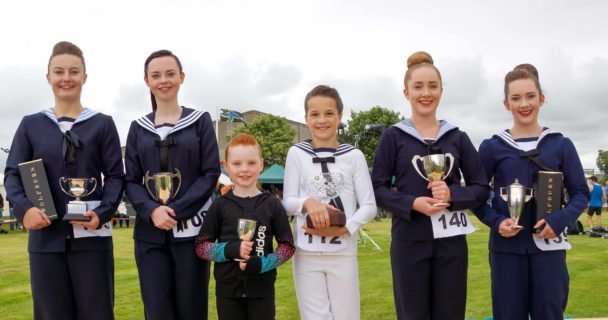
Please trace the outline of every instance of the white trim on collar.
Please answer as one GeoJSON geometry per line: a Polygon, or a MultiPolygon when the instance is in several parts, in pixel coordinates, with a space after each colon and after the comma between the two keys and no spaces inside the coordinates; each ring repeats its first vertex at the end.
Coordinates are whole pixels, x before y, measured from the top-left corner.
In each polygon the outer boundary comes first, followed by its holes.
{"type": "MultiPolygon", "coordinates": [[[[404,132],[409,135],[417,139],[426,144],[428,143],[425,140],[416,129],[414,125],[410,119],[406,119],[394,125],[396,127],[404,132]]],[[[440,127],[435,141],[437,141],[444,135],[448,132],[452,130],[457,129],[457,127],[451,124],[444,120],[440,120],[439,123],[440,127]]]]}
{"type": "MultiPolygon", "coordinates": [[[[497,137],[508,145],[518,150],[525,151],[527,150],[522,149],[512,136],[508,130],[504,130],[494,135],[497,137]]],[[[543,138],[551,134],[559,134],[559,132],[552,131],[552,130],[548,128],[544,128],[538,138],[537,145],[540,143],[543,138]]]]}
{"type": "MultiPolygon", "coordinates": [[[[173,133],[183,129],[191,125],[196,122],[199,118],[205,114],[205,112],[200,110],[192,110],[192,112],[186,116],[179,119],[175,125],[169,132],[167,136],[173,133]]],[[[141,127],[155,134],[160,136],[154,124],[147,116],[144,116],[135,120],[141,127]]]]}
{"type": "MultiPolygon", "coordinates": [[[[304,151],[316,157],[318,157],[317,156],[312,145],[309,141],[304,141],[293,145],[304,151]]],[[[340,143],[340,144],[334,153],[333,156],[338,156],[346,153],[351,151],[355,149],[355,147],[349,144],[345,143],[340,143]]]]}
{"type": "MultiPolygon", "coordinates": [[[[76,120],[74,121],[73,125],[87,120],[99,113],[99,112],[92,110],[88,108],[83,108],[83,109],[76,120]]],[[[48,109],[43,109],[41,112],[59,126],[60,126],[59,122],[53,110],[53,108],[46,108],[48,109]]]]}

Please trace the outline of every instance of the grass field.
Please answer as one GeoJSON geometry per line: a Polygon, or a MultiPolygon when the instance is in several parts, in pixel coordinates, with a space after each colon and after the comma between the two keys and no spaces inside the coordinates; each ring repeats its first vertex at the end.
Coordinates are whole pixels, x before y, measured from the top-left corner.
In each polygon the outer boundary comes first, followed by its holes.
{"type": "MultiPolygon", "coordinates": [[[[571,236],[569,239],[573,246],[567,256],[571,280],[569,302],[565,315],[574,318],[608,317],[608,292],[605,288],[608,283],[608,240],[583,236],[571,236]]],[[[388,250],[390,241],[390,219],[379,222],[373,222],[366,226],[367,231],[385,251],[378,253],[369,242],[359,247],[360,288],[362,301],[361,308],[362,319],[395,319],[391,283],[391,274],[388,250]]],[[[26,251],[27,243],[27,233],[20,231],[13,231],[8,234],[0,234],[0,319],[32,319],[32,304],[30,294],[28,256],[26,251]]],[[[116,228],[114,237],[115,273],[116,292],[115,309],[116,319],[143,319],[143,309],[140,297],[137,273],[133,253],[132,229],[116,228]]],[[[485,319],[491,316],[490,282],[487,245],[488,229],[473,218],[475,225],[481,229],[468,237],[469,247],[469,269],[467,311],[467,319],[485,319]]],[[[279,278],[276,283],[277,293],[277,319],[299,319],[291,271],[291,263],[279,267],[279,278]]],[[[214,296],[214,281],[212,280],[209,290],[211,295],[209,302],[209,319],[216,319],[214,296]]]]}

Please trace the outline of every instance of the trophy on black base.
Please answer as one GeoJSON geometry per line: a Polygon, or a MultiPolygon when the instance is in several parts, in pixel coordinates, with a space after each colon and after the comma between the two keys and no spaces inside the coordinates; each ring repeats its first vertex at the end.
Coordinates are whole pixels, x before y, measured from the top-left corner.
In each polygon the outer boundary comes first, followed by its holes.
{"type": "Polygon", "coordinates": [[[518,182],[517,178],[514,183],[505,188],[503,187],[500,188],[500,195],[503,200],[507,202],[507,206],[511,217],[515,222],[515,226],[512,227],[512,229],[523,229],[523,226],[518,225],[520,216],[523,212],[524,205],[532,198],[533,194],[533,190],[530,188],[526,188],[518,182]]]}
{"type": "MultiPolygon", "coordinates": [[[[412,159],[412,164],[419,175],[424,179],[430,182],[435,181],[440,181],[445,179],[450,173],[453,167],[454,163],[454,157],[449,153],[444,154],[433,154],[422,157],[416,154],[412,159]],[[421,172],[418,166],[418,162],[420,159],[422,161],[425,174],[421,172]],[[446,164],[446,158],[450,160],[449,163],[449,169],[445,172],[446,164]]],[[[449,203],[442,202],[433,204],[432,206],[437,207],[445,207],[449,206],[449,203]]]]}
{"type": "Polygon", "coordinates": [[[87,206],[86,202],[80,200],[81,198],[89,195],[96,189],[97,181],[94,177],[89,179],[83,178],[69,178],[61,177],[59,180],[60,187],[63,192],[68,195],[76,199],[73,201],[69,201],[67,207],[67,211],[63,218],[64,221],[90,221],[92,218],[84,215],[87,210],[87,206]],[[68,188],[63,188],[66,183],[68,188]],[[92,183],[93,187],[89,187],[92,183]]]}
{"type": "MultiPolygon", "coordinates": [[[[311,197],[322,203],[329,203],[332,199],[336,199],[343,190],[344,188],[344,178],[340,173],[332,172],[323,172],[321,174],[309,177],[303,178],[301,182],[305,190],[307,190],[311,197]]],[[[346,216],[344,212],[340,210],[331,210],[328,211],[330,222],[330,226],[336,226],[341,227],[346,225],[346,216]]],[[[306,224],[308,228],[314,228],[314,225],[308,214],[306,217],[306,224]]]]}
{"type": "Polygon", "coordinates": [[[168,204],[171,199],[178,193],[181,186],[182,177],[179,169],[175,169],[176,173],[166,172],[160,172],[150,176],[147,171],[144,179],[144,183],[149,194],[155,201],[159,202],[163,205],[168,204]],[[175,177],[178,181],[178,183],[175,191],[173,191],[173,180],[175,177]],[[149,181],[153,181],[154,185],[153,192],[149,185],[149,181]]]}

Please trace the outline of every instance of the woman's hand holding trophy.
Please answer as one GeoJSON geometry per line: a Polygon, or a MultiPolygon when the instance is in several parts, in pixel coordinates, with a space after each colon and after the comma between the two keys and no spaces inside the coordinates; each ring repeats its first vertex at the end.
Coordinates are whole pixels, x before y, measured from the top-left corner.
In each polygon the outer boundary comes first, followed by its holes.
{"type": "Polygon", "coordinates": [[[416,154],[412,159],[412,164],[417,173],[424,179],[429,181],[427,188],[431,190],[433,197],[419,197],[414,201],[413,208],[417,211],[429,216],[433,215],[448,206],[451,199],[450,189],[444,179],[449,176],[454,165],[454,158],[452,154],[448,153],[431,154],[423,157],[416,154]],[[446,159],[449,159],[449,167],[446,172],[446,159]],[[421,161],[423,170],[421,171],[418,165],[418,161],[421,161]]]}

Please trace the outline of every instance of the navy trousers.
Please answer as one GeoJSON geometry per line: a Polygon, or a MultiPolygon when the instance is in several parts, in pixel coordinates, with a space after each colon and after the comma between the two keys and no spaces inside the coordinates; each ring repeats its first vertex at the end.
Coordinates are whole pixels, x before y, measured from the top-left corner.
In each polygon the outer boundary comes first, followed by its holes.
{"type": "Polygon", "coordinates": [[[208,298],[209,262],[201,259],[196,255],[194,240],[176,243],[154,244],[135,240],[135,255],[139,275],[140,285],[146,319],[151,320],[169,320],[173,319],[180,320],[206,320],[208,313],[208,298]]]}
{"type": "Polygon", "coordinates": [[[435,319],[447,320],[454,319],[463,320],[465,315],[468,259],[468,249],[465,235],[425,241],[399,240],[393,239],[391,243],[391,261],[393,280],[393,288],[397,318],[401,320],[412,319],[418,320],[435,319]]]}
{"type": "Polygon", "coordinates": [[[55,319],[69,320],[82,319],[97,319],[101,320],[114,319],[113,307],[114,303],[114,263],[112,251],[72,251],[68,249],[65,253],[29,253],[31,285],[34,308],[34,319],[38,320],[55,319]]]}
{"type": "Polygon", "coordinates": [[[517,254],[490,252],[490,261],[491,271],[493,316],[495,320],[528,320],[530,315],[532,320],[555,319],[563,319],[563,313],[567,305],[569,282],[569,277],[566,262],[566,253],[564,249],[557,251],[548,251],[535,254],[517,254]]]}

